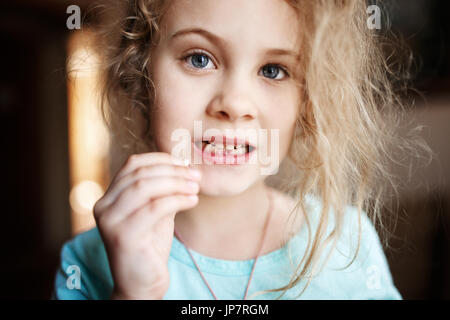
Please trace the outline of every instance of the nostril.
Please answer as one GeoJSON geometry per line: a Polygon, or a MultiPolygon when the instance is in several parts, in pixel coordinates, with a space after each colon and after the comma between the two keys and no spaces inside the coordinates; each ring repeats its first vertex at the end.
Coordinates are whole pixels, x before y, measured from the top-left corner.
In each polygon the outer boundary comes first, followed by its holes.
{"type": "Polygon", "coordinates": [[[228,114],[224,111],[219,111],[219,113],[222,117],[227,118],[228,118],[228,114]]]}

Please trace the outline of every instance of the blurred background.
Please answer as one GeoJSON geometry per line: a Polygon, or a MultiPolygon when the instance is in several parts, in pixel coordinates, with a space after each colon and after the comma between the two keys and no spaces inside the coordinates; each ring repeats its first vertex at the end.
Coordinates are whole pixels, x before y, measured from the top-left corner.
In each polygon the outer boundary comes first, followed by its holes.
{"type": "MultiPolygon", "coordinates": [[[[65,12],[70,5],[79,5],[83,16],[91,3],[89,0],[9,0],[0,3],[0,34],[1,52],[0,93],[1,167],[5,171],[0,195],[2,205],[0,249],[3,257],[0,267],[2,278],[1,297],[17,299],[49,299],[53,288],[54,275],[59,264],[59,254],[62,244],[75,235],[93,227],[92,207],[108,186],[111,177],[123,159],[116,155],[97,109],[95,55],[89,53],[84,44],[92,38],[89,28],[71,30],[65,25],[71,13],[65,12]],[[65,70],[75,62],[79,70],[76,74],[66,75],[65,70]],[[74,56],[73,61],[66,61],[69,54],[74,56]]],[[[416,63],[414,86],[423,94],[411,96],[415,104],[408,114],[426,127],[422,135],[437,155],[430,165],[416,170],[410,183],[400,189],[399,210],[407,219],[399,220],[391,250],[386,251],[395,283],[405,299],[450,299],[450,291],[450,147],[450,2],[446,0],[393,0],[384,2],[389,10],[393,30],[404,38],[413,51],[416,63]]]]}

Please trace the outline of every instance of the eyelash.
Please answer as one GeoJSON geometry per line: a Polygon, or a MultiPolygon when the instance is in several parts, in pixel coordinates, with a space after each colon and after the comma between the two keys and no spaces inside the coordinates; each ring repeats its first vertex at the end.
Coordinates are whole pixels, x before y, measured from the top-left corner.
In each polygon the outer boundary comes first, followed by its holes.
{"type": "MultiPolygon", "coordinates": [[[[198,50],[194,50],[186,54],[182,59],[184,61],[188,58],[189,58],[195,55],[203,55],[205,56],[214,63],[214,59],[212,59],[206,52],[196,49],[198,50]]],[[[286,70],[286,67],[280,64],[273,63],[269,63],[264,66],[271,66],[276,67],[280,69],[285,73],[287,79],[288,78],[290,77],[290,73],[286,70]]],[[[286,79],[281,79],[275,80],[277,79],[272,79],[268,78],[268,79],[276,81],[283,81],[286,79]]],[[[201,70],[202,69],[196,68],[193,69],[201,70]]]]}

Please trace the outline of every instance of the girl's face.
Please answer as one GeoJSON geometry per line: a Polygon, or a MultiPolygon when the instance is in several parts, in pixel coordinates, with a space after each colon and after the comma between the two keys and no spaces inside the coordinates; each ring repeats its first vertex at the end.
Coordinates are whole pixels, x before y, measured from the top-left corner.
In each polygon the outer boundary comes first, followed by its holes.
{"type": "MultiPolygon", "coordinates": [[[[201,121],[202,130],[215,128],[225,135],[226,130],[267,130],[268,141],[258,141],[253,156],[258,157],[259,148],[265,145],[266,155],[270,156],[271,148],[275,147],[280,163],[285,157],[291,144],[300,96],[294,77],[299,76],[294,72],[298,62],[299,45],[298,22],[295,11],[284,0],[175,0],[162,22],[161,41],[151,52],[150,75],[156,88],[156,98],[152,120],[152,128],[158,150],[170,153],[179,142],[171,139],[173,131],[180,128],[188,129],[194,142],[194,121],[201,121]],[[272,129],[279,129],[279,141],[270,141],[272,129]]],[[[251,164],[232,165],[203,163],[193,165],[202,171],[202,179],[199,193],[214,196],[226,196],[240,193],[266,177],[261,171],[268,166],[257,161],[251,164]]],[[[193,160],[194,147],[192,143],[191,156],[193,160]]]]}

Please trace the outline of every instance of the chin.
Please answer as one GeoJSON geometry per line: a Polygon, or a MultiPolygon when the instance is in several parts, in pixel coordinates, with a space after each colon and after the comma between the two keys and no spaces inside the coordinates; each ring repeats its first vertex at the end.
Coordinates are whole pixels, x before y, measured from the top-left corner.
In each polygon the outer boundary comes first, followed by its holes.
{"type": "Polygon", "coordinates": [[[224,196],[232,196],[240,194],[244,192],[248,189],[258,181],[258,176],[254,175],[248,175],[242,174],[238,179],[233,175],[208,175],[207,173],[203,173],[202,179],[200,183],[200,194],[211,196],[215,196],[219,197],[224,196]]]}

